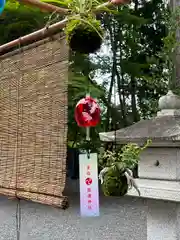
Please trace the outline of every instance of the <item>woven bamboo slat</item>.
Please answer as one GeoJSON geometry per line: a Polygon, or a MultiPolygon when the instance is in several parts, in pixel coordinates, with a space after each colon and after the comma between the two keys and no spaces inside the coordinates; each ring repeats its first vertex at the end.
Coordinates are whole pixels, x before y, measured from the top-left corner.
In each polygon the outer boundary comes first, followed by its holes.
{"type": "Polygon", "coordinates": [[[67,129],[67,111],[68,107],[67,97],[68,75],[68,48],[64,37],[57,35],[50,39],[46,39],[42,41],[25,48],[19,52],[14,53],[1,57],[0,94],[0,109],[1,113],[0,118],[0,193],[11,197],[15,196],[26,199],[46,204],[64,208],[68,206],[67,198],[62,194],[65,185],[66,169],[67,129]]]}

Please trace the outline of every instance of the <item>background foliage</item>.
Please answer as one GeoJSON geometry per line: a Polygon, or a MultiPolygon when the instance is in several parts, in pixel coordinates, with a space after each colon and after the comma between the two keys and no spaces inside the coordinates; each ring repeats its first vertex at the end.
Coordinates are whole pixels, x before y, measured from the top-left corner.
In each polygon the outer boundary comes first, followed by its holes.
{"type": "MultiPolygon", "coordinates": [[[[169,11],[163,0],[152,0],[148,1],[138,0],[133,0],[132,4],[128,6],[118,7],[117,14],[113,15],[109,13],[97,15],[106,31],[106,35],[101,51],[94,55],[90,56],[84,56],[75,54],[71,54],[70,60],[69,83],[69,130],[68,134],[69,146],[76,147],[86,148],[85,137],[85,131],[77,126],[74,120],[74,108],[78,100],[85,96],[86,92],[90,90],[92,96],[97,98],[102,108],[102,120],[99,126],[91,130],[91,148],[97,150],[101,144],[98,136],[98,132],[111,130],[127,126],[142,119],[149,118],[157,113],[157,101],[161,95],[167,93],[168,77],[164,72],[164,59],[159,56],[163,46],[163,38],[167,36],[166,17],[169,11]]],[[[47,22],[50,15],[33,8],[21,5],[13,0],[8,0],[6,6],[5,10],[0,17],[0,44],[10,41],[35,30],[43,27],[47,22]]],[[[62,18],[60,15],[55,21],[62,18]]]]}

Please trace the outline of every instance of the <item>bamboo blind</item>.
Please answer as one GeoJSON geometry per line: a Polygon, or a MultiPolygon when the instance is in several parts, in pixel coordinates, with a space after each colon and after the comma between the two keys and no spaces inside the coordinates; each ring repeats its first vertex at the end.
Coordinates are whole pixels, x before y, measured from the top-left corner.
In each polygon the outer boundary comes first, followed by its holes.
{"type": "Polygon", "coordinates": [[[67,130],[67,111],[68,107],[67,97],[68,75],[68,48],[64,37],[57,35],[50,40],[46,39],[24,48],[19,51],[14,52],[7,56],[1,56],[0,91],[0,188],[0,193],[8,196],[17,197],[59,207],[64,208],[68,206],[67,198],[62,194],[65,186],[66,170],[67,130]]]}

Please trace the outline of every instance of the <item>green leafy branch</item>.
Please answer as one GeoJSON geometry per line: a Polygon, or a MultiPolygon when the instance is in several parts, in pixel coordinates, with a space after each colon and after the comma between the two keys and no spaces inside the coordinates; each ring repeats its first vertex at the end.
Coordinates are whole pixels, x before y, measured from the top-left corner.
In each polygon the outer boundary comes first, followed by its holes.
{"type": "Polygon", "coordinates": [[[70,44],[72,38],[75,32],[75,29],[80,28],[85,32],[94,31],[98,34],[101,39],[103,38],[103,32],[100,21],[96,19],[96,14],[94,14],[98,11],[104,11],[108,12],[115,13],[114,10],[111,10],[107,7],[105,2],[101,0],[67,0],[63,1],[59,0],[42,0],[43,2],[52,3],[62,6],[69,10],[69,13],[66,18],[67,19],[67,23],[65,28],[65,32],[67,37],[67,40],[70,44]]]}
{"type": "Polygon", "coordinates": [[[132,170],[138,163],[140,158],[140,154],[143,150],[147,148],[151,142],[151,140],[148,140],[146,144],[142,147],[134,143],[130,143],[122,147],[121,151],[106,151],[100,155],[99,159],[99,163],[101,167],[110,167],[115,165],[117,166],[119,170],[123,171],[128,168],[132,170]]]}
{"type": "Polygon", "coordinates": [[[143,150],[147,148],[151,142],[149,139],[146,144],[142,147],[141,147],[134,143],[130,143],[126,145],[122,148],[122,152],[118,151],[119,152],[113,151],[114,152],[108,151],[105,152],[100,159],[104,164],[104,168],[100,171],[99,178],[101,182],[103,190],[105,195],[110,196],[116,195],[119,196],[124,196],[128,191],[129,188],[130,190],[133,186],[134,187],[140,196],[140,192],[136,183],[133,177],[132,169],[138,164],[140,158],[140,154],[143,150]]]}

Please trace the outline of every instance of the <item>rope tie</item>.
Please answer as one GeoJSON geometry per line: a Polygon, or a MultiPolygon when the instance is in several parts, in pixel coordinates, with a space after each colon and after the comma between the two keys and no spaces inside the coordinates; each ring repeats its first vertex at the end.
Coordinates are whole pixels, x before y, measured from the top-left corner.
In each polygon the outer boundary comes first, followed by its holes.
{"type": "MultiPolygon", "coordinates": [[[[20,66],[18,66],[18,70],[21,72],[20,79],[20,81],[18,78],[17,89],[17,107],[18,111],[17,122],[17,126],[16,143],[15,155],[16,175],[16,183],[15,196],[17,200],[16,211],[16,239],[19,240],[20,240],[21,226],[21,203],[20,198],[19,198],[17,193],[18,185],[18,168],[19,170],[18,161],[17,157],[18,159],[17,153],[18,149],[19,137],[19,118],[20,112],[19,98],[20,82],[23,77],[23,74],[20,66]]],[[[19,50],[22,54],[23,55],[23,51],[21,47],[21,38],[19,38],[19,50]]],[[[22,57],[23,60],[23,56],[22,57]]]]}

